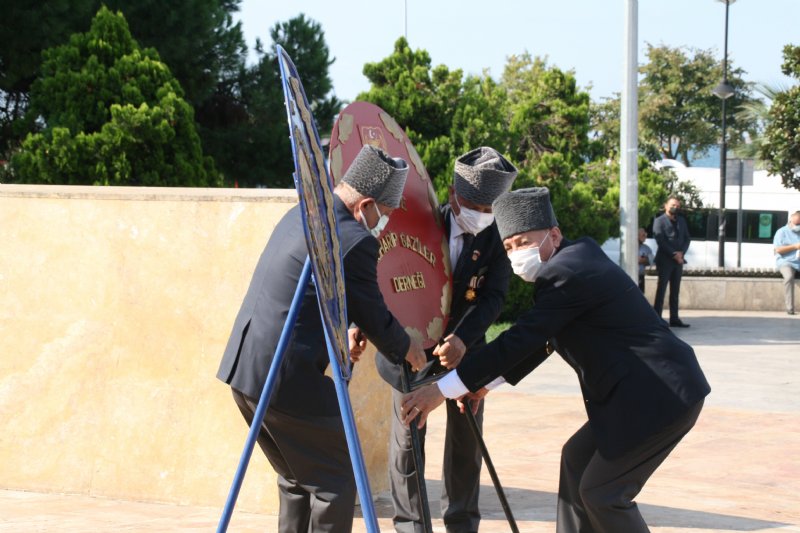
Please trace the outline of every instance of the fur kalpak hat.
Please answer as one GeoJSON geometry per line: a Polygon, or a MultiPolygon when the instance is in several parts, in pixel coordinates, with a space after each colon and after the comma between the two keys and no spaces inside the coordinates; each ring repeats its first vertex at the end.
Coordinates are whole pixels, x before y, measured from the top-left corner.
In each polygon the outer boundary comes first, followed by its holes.
{"type": "Polygon", "coordinates": [[[559,225],[551,205],[549,190],[545,187],[534,187],[521,189],[505,193],[498,197],[492,205],[493,211],[501,239],[505,239],[518,234],[533,230],[548,229],[559,225]]]}
{"type": "Polygon", "coordinates": [[[363,146],[361,150],[345,173],[341,181],[349,185],[363,196],[372,198],[379,203],[394,208],[399,206],[409,169],[408,164],[401,158],[392,158],[379,148],[367,144],[363,146]]]}
{"type": "Polygon", "coordinates": [[[488,147],[480,147],[460,156],[455,162],[453,187],[458,196],[480,205],[491,205],[494,200],[503,193],[509,190],[518,172],[515,166],[506,159],[495,149],[488,147]]]}

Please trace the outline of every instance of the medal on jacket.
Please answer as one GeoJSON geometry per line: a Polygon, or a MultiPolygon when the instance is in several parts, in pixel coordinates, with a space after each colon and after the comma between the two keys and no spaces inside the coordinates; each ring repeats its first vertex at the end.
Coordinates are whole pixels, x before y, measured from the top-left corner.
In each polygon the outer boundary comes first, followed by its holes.
{"type": "Polygon", "coordinates": [[[477,293],[475,289],[479,286],[478,280],[478,276],[472,276],[468,284],[468,288],[465,293],[465,299],[467,302],[471,302],[475,300],[477,296],[477,293]]]}

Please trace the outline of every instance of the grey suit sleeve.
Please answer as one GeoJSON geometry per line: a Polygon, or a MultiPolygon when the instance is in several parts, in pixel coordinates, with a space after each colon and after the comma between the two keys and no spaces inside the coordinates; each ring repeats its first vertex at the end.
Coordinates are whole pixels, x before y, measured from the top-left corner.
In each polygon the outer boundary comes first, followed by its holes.
{"type": "Polygon", "coordinates": [[[393,363],[400,363],[404,360],[410,345],[410,339],[402,326],[391,313],[385,303],[377,281],[378,242],[371,238],[364,238],[351,249],[344,257],[344,263],[348,316],[349,321],[356,324],[364,334],[376,347],[380,353],[393,363]]]}

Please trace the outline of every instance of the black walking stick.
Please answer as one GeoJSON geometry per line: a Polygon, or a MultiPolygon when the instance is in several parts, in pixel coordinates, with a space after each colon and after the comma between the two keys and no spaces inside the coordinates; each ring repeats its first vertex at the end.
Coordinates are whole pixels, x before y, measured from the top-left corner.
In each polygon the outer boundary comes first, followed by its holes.
{"type": "Polygon", "coordinates": [[[501,485],[487,448],[470,405],[469,400],[464,402],[465,413],[471,429],[480,447],[482,456],[490,475],[497,494],[504,512],[511,528],[512,533],[520,533],[512,513],[503,489],[501,485]]]}
{"type": "MultiPolygon", "coordinates": [[[[418,415],[409,425],[411,437],[413,457],[421,507],[422,520],[427,533],[432,533],[432,523],[424,475],[424,462],[422,456],[420,439],[417,425],[418,415]]],[[[401,377],[401,383],[404,393],[411,392],[410,382],[411,382],[408,365],[404,362],[401,364],[403,371],[401,377]]]]}
{"type": "MultiPolygon", "coordinates": [[[[471,429],[479,445],[483,459],[489,472],[494,486],[502,507],[513,533],[519,533],[519,531],[509,505],[486,446],[468,400],[464,402],[466,415],[471,429]]],[[[467,316],[475,309],[474,305],[468,308],[458,323],[451,331],[455,332],[467,316]]],[[[436,375],[434,378],[427,379],[425,385],[444,376],[447,372],[436,375]]],[[[424,383],[415,384],[415,389],[424,383]]]]}

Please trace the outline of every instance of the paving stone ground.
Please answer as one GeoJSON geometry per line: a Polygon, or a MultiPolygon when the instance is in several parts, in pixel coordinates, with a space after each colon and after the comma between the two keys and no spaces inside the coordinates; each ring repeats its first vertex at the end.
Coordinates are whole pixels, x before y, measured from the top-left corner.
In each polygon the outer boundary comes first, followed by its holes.
{"type": "MultiPolygon", "coordinates": [[[[800,316],[766,312],[685,311],[682,318],[692,326],[676,332],[694,347],[713,389],[696,426],[653,477],[637,499],[644,516],[654,533],[767,532],[800,532],[800,316]]],[[[489,395],[485,417],[485,440],[521,532],[553,533],[560,445],[586,420],[575,375],[560,358],[552,357],[518,386],[501,388],[489,395]]],[[[0,479],[0,532],[179,532],[215,530],[222,509],[112,500],[76,495],[45,494],[2,489],[0,479]]],[[[427,439],[427,480],[435,531],[444,532],[437,499],[441,489],[442,412],[432,414],[427,439]]],[[[482,532],[490,533],[510,531],[485,468],[481,488],[482,532]]],[[[234,512],[229,532],[277,531],[276,516],[234,512]]],[[[377,495],[376,510],[382,531],[391,531],[391,511],[386,493],[377,495]]],[[[366,532],[362,518],[356,518],[354,532],[366,532]]]]}

